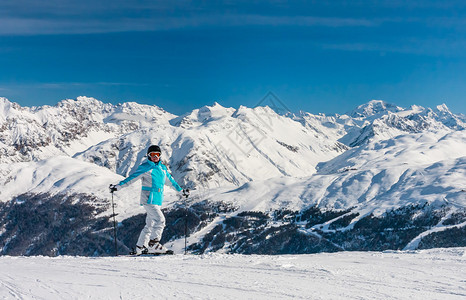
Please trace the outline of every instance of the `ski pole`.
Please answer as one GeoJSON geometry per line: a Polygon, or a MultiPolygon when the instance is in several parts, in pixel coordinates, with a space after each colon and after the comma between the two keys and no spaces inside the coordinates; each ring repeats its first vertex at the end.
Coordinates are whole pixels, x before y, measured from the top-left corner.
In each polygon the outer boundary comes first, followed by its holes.
{"type": "Polygon", "coordinates": [[[189,189],[185,189],[187,190],[183,190],[183,197],[184,195],[186,199],[185,200],[185,253],[184,253],[186,256],[187,252],[187,241],[188,223],[188,216],[187,203],[187,199],[189,195],[189,189]]]}
{"type": "Polygon", "coordinates": [[[115,215],[114,204],[113,197],[114,191],[111,191],[112,197],[112,202],[113,218],[114,236],[115,252],[115,256],[118,256],[117,241],[117,235],[116,224],[115,215]]]}
{"type": "Polygon", "coordinates": [[[185,253],[184,253],[186,256],[187,252],[187,232],[188,226],[187,222],[188,216],[187,209],[185,206],[186,211],[185,212],[185,253]]]}

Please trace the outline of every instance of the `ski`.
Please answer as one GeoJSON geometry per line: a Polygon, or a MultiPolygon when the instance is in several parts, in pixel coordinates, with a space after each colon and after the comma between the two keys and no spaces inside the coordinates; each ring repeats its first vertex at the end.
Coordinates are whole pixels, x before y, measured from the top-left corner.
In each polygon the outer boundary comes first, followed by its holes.
{"type": "Polygon", "coordinates": [[[166,252],[162,253],[145,253],[138,255],[137,256],[136,252],[132,251],[127,255],[124,256],[138,257],[142,257],[159,256],[170,255],[174,255],[174,252],[171,250],[167,250],[166,252]]]}

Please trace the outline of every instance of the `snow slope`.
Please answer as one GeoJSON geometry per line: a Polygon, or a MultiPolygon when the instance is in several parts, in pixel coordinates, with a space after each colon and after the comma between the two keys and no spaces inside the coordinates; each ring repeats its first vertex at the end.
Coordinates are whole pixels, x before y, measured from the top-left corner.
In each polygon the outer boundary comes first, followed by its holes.
{"type": "Polygon", "coordinates": [[[343,252],[331,254],[325,253],[310,255],[264,256],[223,255],[219,254],[197,256],[183,255],[138,258],[124,257],[91,258],[79,257],[0,257],[0,299],[141,299],[151,297],[166,299],[464,299],[466,295],[465,277],[466,263],[466,248],[452,248],[419,251],[399,252],[343,252]]]}
{"type": "Polygon", "coordinates": [[[363,215],[370,213],[380,214],[388,210],[411,204],[429,203],[438,206],[447,205],[457,208],[466,208],[465,182],[466,178],[466,130],[451,133],[437,132],[405,134],[389,140],[375,141],[347,151],[334,159],[319,165],[317,174],[301,178],[294,178],[284,176],[266,180],[257,180],[233,189],[210,189],[209,200],[222,201],[239,207],[239,211],[260,211],[265,212],[282,208],[298,210],[311,206],[315,206],[326,209],[343,209],[353,207],[363,215]]]}
{"type": "MultiPolygon", "coordinates": [[[[0,199],[5,200],[11,199],[17,196],[25,193],[32,194],[48,194],[52,195],[81,193],[93,195],[100,202],[95,204],[104,204],[110,201],[109,185],[116,183],[125,178],[112,172],[108,169],[94,164],[71,158],[67,156],[58,156],[34,162],[24,162],[12,164],[0,164],[0,184],[2,188],[0,191],[0,199]]],[[[139,200],[140,182],[137,183],[119,192],[114,199],[116,209],[119,221],[138,213],[143,213],[144,211],[139,205],[139,200]]],[[[177,200],[174,189],[168,188],[165,193],[166,205],[177,200]]],[[[110,213],[111,207],[109,207],[108,213],[110,213]]]]}

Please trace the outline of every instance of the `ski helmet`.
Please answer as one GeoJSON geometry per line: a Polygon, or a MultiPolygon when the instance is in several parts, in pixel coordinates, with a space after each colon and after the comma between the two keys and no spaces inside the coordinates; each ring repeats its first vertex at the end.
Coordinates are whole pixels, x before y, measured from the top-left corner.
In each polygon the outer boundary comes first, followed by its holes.
{"type": "Polygon", "coordinates": [[[157,152],[161,153],[161,148],[157,145],[152,145],[148,148],[147,153],[148,155],[151,152],[157,152]]]}

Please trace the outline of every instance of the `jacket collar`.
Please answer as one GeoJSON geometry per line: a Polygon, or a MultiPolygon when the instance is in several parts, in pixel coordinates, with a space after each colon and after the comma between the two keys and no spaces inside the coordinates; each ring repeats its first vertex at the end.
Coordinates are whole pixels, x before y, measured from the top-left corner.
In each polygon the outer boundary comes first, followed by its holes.
{"type": "Polygon", "coordinates": [[[152,160],[147,159],[147,161],[150,165],[154,167],[160,165],[161,163],[160,159],[157,163],[150,161],[152,160]]]}

